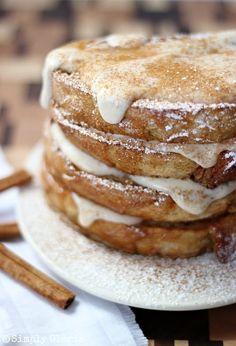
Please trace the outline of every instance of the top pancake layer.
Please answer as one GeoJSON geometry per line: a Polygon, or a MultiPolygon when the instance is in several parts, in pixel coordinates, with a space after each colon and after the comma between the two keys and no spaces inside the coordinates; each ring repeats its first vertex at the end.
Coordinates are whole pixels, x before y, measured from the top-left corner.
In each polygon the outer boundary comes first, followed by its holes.
{"type": "MultiPolygon", "coordinates": [[[[214,117],[218,114],[230,112],[231,116],[236,109],[236,31],[204,35],[176,36],[163,39],[155,37],[149,39],[140,35],[132,35],[124,36],[114,35],[99,39],[75,42],[52,51],[47,57],[44,70],[44,85],[40,102],[46,107],[52,97],[51,87],[54,71],[59,70],[67,72],[69,76],[64,83],[87,94],[91,95],[100,115],[105,122],[111,124],[117,124],[126,118],[131,108],[139,109],[142,116],[151,111],[158,114],[177,115],[188,112],[192,117],[200,112],[205,112],[210,116],[214,117]]],[[[199,127],[205,127],[203,122],[199,127]]],[[[72,98],[77,98],[75,93],[72,98]]],[[[233,121],[231,127],[235,127],[233,121]]]]}
{"type": "Polygon", "coordinates": [[[224,131],[223,121],[219,121],[221,128],[217,127],[214,135],[209,137],[209,141],[224,140],[235,136],[236,82],[236,31],[230,31],[203,35],[178,36],[166,38],[147,38],[141,35],[113,35],[103,38],[70,43],[49,53],[46,60],[43,75],[44,82],[41,98],[41,102],[44,107],[48,106],[53,97],[57,102],[65,104],[67,97],[71,96],[68,89],[63,101],[58,95],[57,82],[52,94],[52,83],[54,78],[59,79],[53,72],[57,70],[68,73],[68,78],[61,78],[60,83],[71,87],[72,101],[75,115],[79,112],[81,95],[76,95],[75,89],[91,97],[94,105],[87,110],[99,115],[103,123],[125,125],[124,121],[135,116],[141,119],[150,117],[150,123],[140,127],[149,129],[146,133],[137,129],[140,122],[133,121],[127,130],[122,130],[122,126],[111,128],[112,133],[128,133],[139,138],[155,139],[172,142],[189,142],[185,137],[194,136],[194,142],[205,142],[207,134],[215,131],[209,118],[226,118],[226,136],[222,135],[224,131]],[[171,130],[173,119],[183,123],[183,131],[176,132],[171,130]],[[161,135],[156,129],[161,124],[168,136],[161,135]],[[163,113],[169,119],[158,123],[153,117],[163,117],[163,113]],[[199,114],[206,114],[207,120],[203,116],[197,117],[198,123],[192,120],[199,114]],[[184,120],[186,114],[190,119],[186,124],[184,120]],[[187,127],[191,127],[191,131],[187,131],[187,127]]]}

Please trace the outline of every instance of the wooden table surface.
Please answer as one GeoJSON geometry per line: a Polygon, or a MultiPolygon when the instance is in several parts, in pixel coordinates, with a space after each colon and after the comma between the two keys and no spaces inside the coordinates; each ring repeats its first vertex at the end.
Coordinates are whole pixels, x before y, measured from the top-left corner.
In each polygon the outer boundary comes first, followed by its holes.
{"type": "MultiPolygon", "coordinates": [[[[224,346],[236,346],[236,304],[216,309],[198,311],[176,312],[153,311],[144,309],[132,308],[136,316],[136,319],[145,335],[149,340],[149,346],[224,346]]],[[[22,163],[26,158],[30,151],[30,146],[5,146],[5,153],[9,161],[16,167],[20,167],[22,163]]]]}

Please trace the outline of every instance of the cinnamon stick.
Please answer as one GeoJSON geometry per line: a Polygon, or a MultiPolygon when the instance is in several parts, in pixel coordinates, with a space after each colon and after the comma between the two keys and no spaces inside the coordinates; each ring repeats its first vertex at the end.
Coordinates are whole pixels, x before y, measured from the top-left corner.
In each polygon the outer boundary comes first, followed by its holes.
{"type": "Polygon", "coordinates": [[[18,225],[15,223],[1,223],[0,226],[0,240],[10,240],[15,238],[20,237],[21,234],[18,225]]]}
{"type": "Polygon", "coordinates": [[[1,192],[9,188],[16,186],[21,186],[28,183],[32,180],[32,177],[26,170],[22,169],[17,171],[16,171],[12,174],[7,176],[7,177],[0,179],[0,192],[1,192]]]}
{"type": "Polygon", "coordinates": [[[61,308],[64,309],[68,308],[73,301],[75,297],[74,293],[69,290],[53,280],[43,273],[22,259],[7,248],[7,247],[0,243],[0,269],[15,279],[24,284],[42,296],[48,299],[52,303],[61,308]]]}

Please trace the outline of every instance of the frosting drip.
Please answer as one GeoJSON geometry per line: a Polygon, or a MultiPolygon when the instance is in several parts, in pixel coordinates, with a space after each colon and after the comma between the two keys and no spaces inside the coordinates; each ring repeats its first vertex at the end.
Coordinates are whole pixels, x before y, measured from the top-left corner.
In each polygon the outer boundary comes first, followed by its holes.
{"type": "Polygon", "coordinates": [[[215,188],[211,189],[206,188],[200,184],[188,179],[180,180],[182,179],[164,178],[157,178],[138,176],[132,176],[132,180],[140,185],[150,188],[154,190],[163,192],[168,193],[178,206],[190,213],[197,215],[203,213],[212,202],[226,196],[230,193],[236,189],[236,180],[225,184],[222,184],[215,188]]]}
{"type": "Polygon", "coordinates": [[[52,95],[52,72],[60,68],[70,73],[73,72],[75,66],[75,62],[83,58],[82,52],[75,48],[71,47],[62,47],[64,48],[59,48],[52,51],[47,55],[44,66],[42,74],[42,78],[43,82],[42,87],[40,98],[40,103],[43,108],[48,108],[52,95]]]}
{"type": "Polygon", "coordinates": [[[95,175],[103,175],[103,174],[121,177],[122,176],[127,177],[138,184],[157,191],[166,193],[171,196],[171,197],[180,208],[192,214],[202,214],[212,202],[226,196],[236,189],[236,181],[223,184],[213,189],[209,189],[189,179],[156,178],[146,177],[142,176],[128,175],[118,170],[104,164],[87,154],[83,152],[70,142],[65,136],[60,128],[57,124],[52,124],[52,135],[53,139],[57,145],[65,155],[76,166],[86,171],[95,175]]]}

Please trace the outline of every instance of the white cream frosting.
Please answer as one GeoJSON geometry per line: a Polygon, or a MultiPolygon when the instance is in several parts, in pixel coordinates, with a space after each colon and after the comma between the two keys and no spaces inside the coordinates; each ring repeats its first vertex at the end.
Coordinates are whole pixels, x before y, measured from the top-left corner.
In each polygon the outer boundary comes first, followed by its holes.
{"type": "Polygon", "coordinates": [[[43,69],[42,76],[42,88],[40,98],[40,103],[43,108],[48,108],[52,95],[52,75],[53,71],[61,68],[65,71],[69,72],[73,72],[74,66],[75,61],[77,61],[83,58],[82,52],[79,49],[71,47],[63,47],[51,51],[46,57],[43,69]]]}
{"type": "MultiPolygon", "coordinates": [[[[78,79],[92,94],[97,103],[102,118],[107,122],[113,124],[119,123],[125,115],[125,113],[134,100],[145,99],[147,94],[153,94],[151,89],[153,88],[157,90],[152,98],[159,99],[163,85],[163,81],[158,72],[158,67],[163,58],[169,56],[177,63],[182,63],[185,55],[187,63],[191,62],[196,68],[204,66],[208,63],[212,66],[212,56],[209,57],[205,45],[201,42],[204,38],[198,40],[188,41],[188,45],[184,40],[176,40],[172,39],[159,41],[159,44],[151,44],[146,36],[138,34],[131,35],[111,35],[104,38],[85,43],[85,48],[82,43],[75,43],[56,49],[49,53],[45,61],[43,72],[43,86],[41,96],[41,105],[46,108],[49,104],[51,97],[52,72],[60,68],[67,73],[78,72],[79,75],[78,79]],[[199,63],[199,56],[205,61],[199,63]],[[128,53],[121,48],[130,49],[128,53]],[[83,63],[78,67],[79,61],[83,63]]],[[[212,44],[217,50],[230,51],[235,51],[235,46],[229,39],[235,36],[234,32],[228,32],[225,37],[222,33],[217,35],[212,34],[212,44]]],[[[230,82],[233,88],[233,82],[235,78],[231,73],[226,73],[223,64],[216,67],[215,74],[220,76],[224,73],[225,81],[230,82]]],[[[232,63],[227,65],[229,72],[231,72],[236,61],[232,57],[232,63]]]]}
{"type": "Polygon", "coordinates": [[[193,181],[189,179],[158,178],[138,176],[132,176],[132,180],[140,185],[150,188],[154,190],[163,192],[168,193],[178,206],[190,213],[197,215],[203,213],[212,202],[226,196],[230,193],[236,189],[236,180],[225,184],[222,184],[215,188],[211,189],[206,188],[200,184],[193,181]]]}
{"type": "Polygon", "coordinates": [[[196,163],[204,168],[209,168],[215,165],[217,161],[218,155],[225,150],[230,151],[236,152],[236,140],[232,139],[227,141],[227,143],[221,143],[199,144],[179,144],[165,143],[161,143],[154,145],[154,151],[162,153],[175,153],[180,154],[185,157],[196,163]]]}
{"type": "Polygon", "coordinates": [[[102,220],[129,225],[134,225],[139,223],[143,220],[141,218],[117,213],[109,209],[99,205],[87,199],[82,197],[75,193],[72,193],[72,197],[78,208],[78,223],[83,227],[88,227],[93,224],[96,220],[102,220]]]}
{"type": "Polygon", "coordinates": [[[106,90],[104,90],[98,87],[98,89],[96,93],[97,97],[97,102],[99,110],[102,116],[105,121],[111,124],[115,124],[120,122],[123,118],[124,114],[128,107],[130,102],[127,100],[123,98],[118,99],[119,95],[115,95],[113,94],[111,95],[106,93],[106,90]]]}
{"type": "Polygon", "coordinates": [[[64,135],[58,124],[52,124],[52,136],[54,141],[61,150],[71,161],[75,165],[90,173],[97,175],[103,175],[103,171],[107,175],[122,176],[126,176],[130,179],[138,184],[152,189],[158,191],[166,193],[171,196],[177,205],[184,210],[192,214],[199,214],[205,211],[212,202],[226,196],[236,189],[236,181],[234,181],[220,185],[213,189],[209,189],[189,179],[156,178],[132,175],[128,175],[104,164],[87,154],[83,152],[71,143],[64,135]]]}

